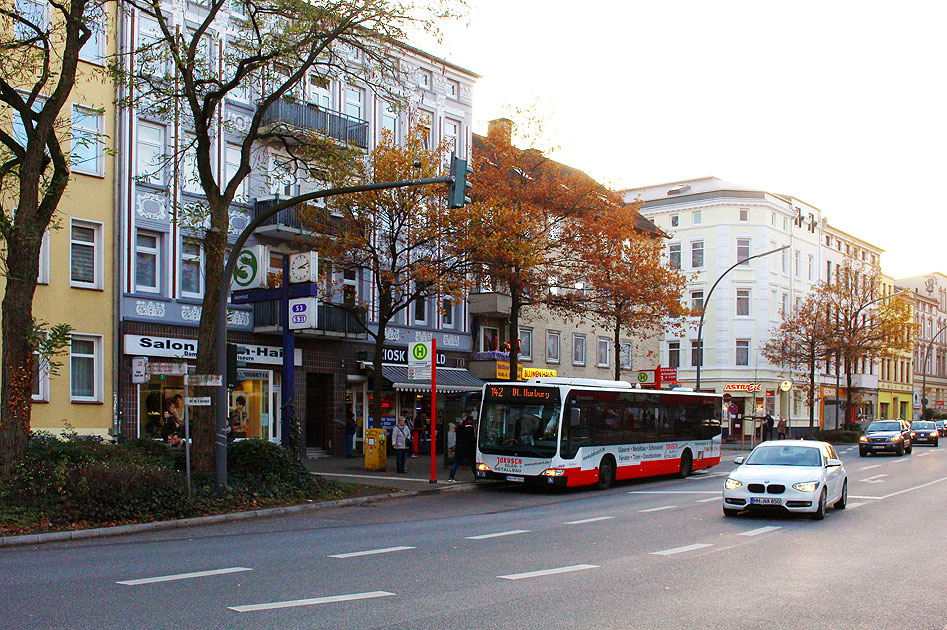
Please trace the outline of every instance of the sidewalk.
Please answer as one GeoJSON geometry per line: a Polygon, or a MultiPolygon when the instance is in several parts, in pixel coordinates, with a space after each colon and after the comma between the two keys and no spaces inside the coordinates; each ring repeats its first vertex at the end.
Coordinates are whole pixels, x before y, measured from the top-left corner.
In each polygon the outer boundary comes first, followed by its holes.
{"type": "Polygon", "coordinates": [[[443,466],[443,455],[437,455],[435,471],[436,483],[430,483],[431,473],[431,455],[419,455],[415,459],[409,456],[406,462],[407,474],[397,474],[394,454],[388,457],[386,471],[366,470],[364,456],[356,455],[351,459],[330,456],[303,460],[304,465],[311,471],[334,481],[381,487],[391,489],[419,491],[466,485],[474,483],[474,474],[470,463],[459,466],[456,475],[456,483],[448,482],[449,467],[443,466]]]}

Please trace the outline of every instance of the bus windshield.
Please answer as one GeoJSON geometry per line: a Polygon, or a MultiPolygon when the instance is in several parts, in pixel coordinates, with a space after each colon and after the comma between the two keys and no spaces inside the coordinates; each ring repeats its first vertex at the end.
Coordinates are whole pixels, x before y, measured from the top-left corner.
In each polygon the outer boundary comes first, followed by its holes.
{"type": "Polygon", "coordinates": [[[481,452],[493,454],[505,454],[551,458],[556,454],[559,428],[559,404],[534,404],[514,402],[489,402],[484,405],[479,428],[479,447],[481,452]]]}

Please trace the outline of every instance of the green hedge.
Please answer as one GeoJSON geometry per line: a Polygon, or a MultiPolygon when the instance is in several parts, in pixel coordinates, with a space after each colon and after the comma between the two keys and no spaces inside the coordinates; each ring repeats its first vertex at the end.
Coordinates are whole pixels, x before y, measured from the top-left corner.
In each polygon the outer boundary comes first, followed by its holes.
{"type": "Polygon", "coordinates": [[[846,444],[857,443],[862,433],[861,431],[851,430],[828,430],[824,431],[817,431],[814,435],[814,439],[836,444],[846,444]]]}

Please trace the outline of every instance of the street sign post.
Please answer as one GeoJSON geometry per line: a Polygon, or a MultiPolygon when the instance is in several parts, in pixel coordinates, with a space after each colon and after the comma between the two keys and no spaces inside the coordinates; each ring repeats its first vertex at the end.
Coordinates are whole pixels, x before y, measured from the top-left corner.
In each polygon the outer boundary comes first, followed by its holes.
{"type": "Polygon", "coordinates": [[[436,395],[436,338],[429,342],[413,342],[408,345],[408,362],[409,378],[417,380],[430,378],[431,382],[431,446],[430,453],[431,459],[430,478],[429,483],[436,484],[436,434],[437,418],[436,395]]]}

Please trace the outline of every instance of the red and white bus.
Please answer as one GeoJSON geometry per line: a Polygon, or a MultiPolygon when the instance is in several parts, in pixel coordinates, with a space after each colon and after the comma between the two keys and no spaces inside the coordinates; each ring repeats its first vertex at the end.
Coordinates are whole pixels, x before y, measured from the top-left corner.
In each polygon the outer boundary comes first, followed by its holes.
{"type": "Polygon", "coordinates": [[[720,463],[722,400],[720,395],[678,390],[657,390],[637,389],[627,382],[576,378],[536,378],[523,382],[485,383],[479,419],[475,469],[476,478],[522,482],[529,481],[568,487],[594,484],[607,489],[614,481],[648,476],[674,474],[685,477],[695,470],[706,469],[720,463]]]}

